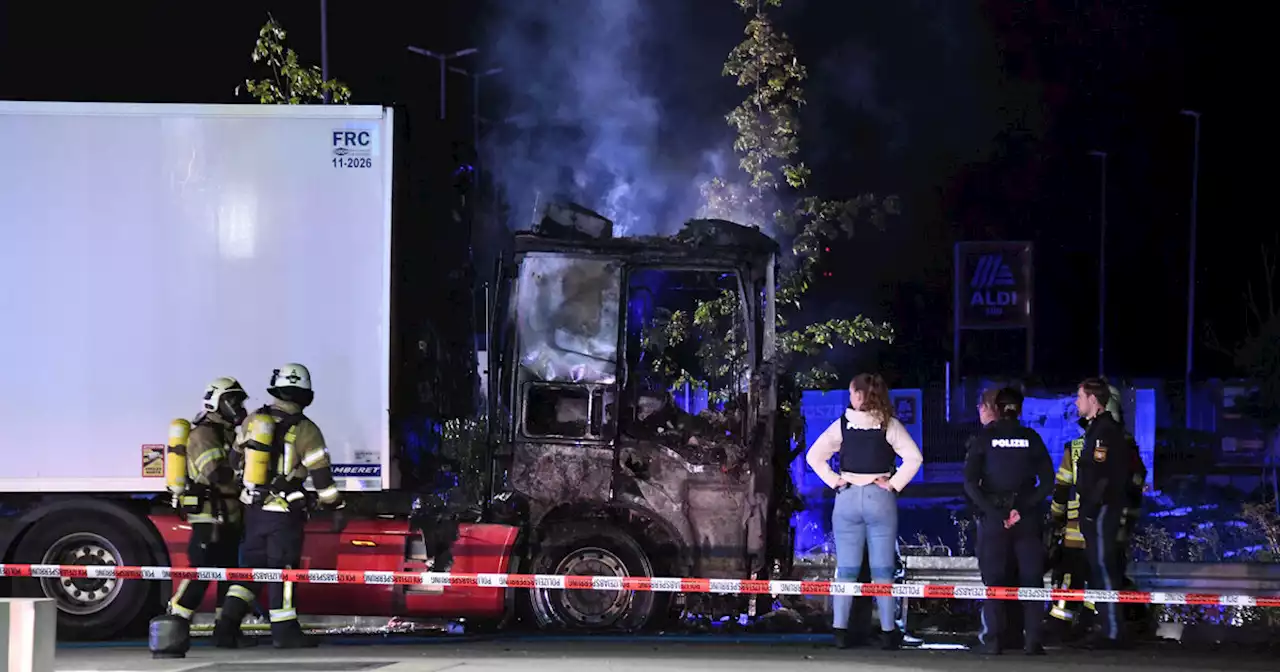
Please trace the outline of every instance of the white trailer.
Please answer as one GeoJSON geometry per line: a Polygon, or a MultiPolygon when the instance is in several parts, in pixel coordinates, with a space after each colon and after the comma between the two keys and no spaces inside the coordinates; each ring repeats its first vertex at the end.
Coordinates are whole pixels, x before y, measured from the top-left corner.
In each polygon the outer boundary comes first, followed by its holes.
{"type": "Polygon", "coordinates": [[[218,376],[236,376],[251,394],[250,406],[267,402],[265,387],[273,367],[296,360],[311,368],[317,399],[308,412],[322,426],[340,483],[348,489],[385,490],[397,485],[388,441],[392,160],[391,109],[358,106],[165,105],[0,102],[0,218],[0,449],[0,492],[144,493],[164,490],[163,451],[169,419],[194,415],[204,386],[218,376]]]}
{"type": "MultiPolygon", "coordinates": [[[[187,567],[189,529],[170,507],[164,491],[164,446],[170,419],[197,414],[204,387],[218,376],[236,376],[251,393],[250,405],[268,402],[265,388],[273,368],[295,360],[311,368],[317,398],[308,411],[323,430],[340,487],[373,493],[354,497],[345,529],[317,519],[308,528],[302,561],[316,568],[426,570],[425,540],[412,532],[406,498],[389,491],[399,485],[389,440],[393,114],[382,107],[337,106],[169,105],[0,102],[0,364],[0,563],[187,567]]],[[[147,622],[173,594],[167,582],[53,578],[0,578],[0,594],[51,597],[58,602],[59,637],[108,639],[147,622]]],[[[309,616],[431,617],[464,614],[496,620],[508,611],[505,591],[391,585],[343,587],[302,585],[297,590],[309,616]]],[[[485,553],[455,550],[458,571],[506,572],[511,548],[518,530],[502,525],[462,525],[456,545],[479,544],[485,553]]]]}

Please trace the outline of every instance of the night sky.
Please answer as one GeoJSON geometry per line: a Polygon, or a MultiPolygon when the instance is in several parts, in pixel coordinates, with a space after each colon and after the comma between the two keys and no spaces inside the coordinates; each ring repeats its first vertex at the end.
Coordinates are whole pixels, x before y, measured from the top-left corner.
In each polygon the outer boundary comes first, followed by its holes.
{"type": "MultiPolygon", "coordinates": [[[[802,142],[821,195],[847,198],[865,191],[900,194],[905,212],[883,233],[869,230],[835,245],[810,313],[817,318],[855,310],[893,321],[902,335],[895,347],[839,357],[842,368],[885,367],[904,385],[938,381],[950,356],[951,247],[956,240],[1030,240],[1036,244],[1036,371],[1050,378],[1074,379],[1095,373],[1097,353],[1098,162],[1087,151],[1108,151],[1108,374],[1179,379],[1183,368],[1193,124],[1179,110],[1202,111],[1197,339],[1211,322],[1228,342],[1241,332],[1244,282],[1261,279],[1259,244],[1277,231],[1269,207],[1242,208],[1266,194],[1270,137],[1251,124],[1259,92],[1239,83],[1254,80],[1251,39],[1215,40],[1234,18],[1204,2],[1116,0],[788,0],[779,18],[811,73],[802,142]]],[[[499,177],[498,191],[526,173],[571,170],[581,147],[614,150],[595,170],[628,172],[635,199],[654,220],[677,222],[686,217],[685,189],[727,157],[731,138],[721,118],[741,97],[719,68],[745,22],[730,0],[513,0],[453,1],[329,0],[330,72],[353,87],[355,102],[406,104],[417,133],[433,139],[417,146],[416,166],[442,176],[458,161],[472,161],[470,82],[451,75],[448,122],[438,123],[438,64],[405,51],[410,44],[442,52],[474,47],[482,53],[458,64],[470,69],[505,68],[482,93],[481,117],[508,122],[484,127],[482,165],[499,177]],[[530,144],[529,124],[558,125],[556,140],[530,144]],[[592,94],[565,100],[574,85],[592,94]]],[[[72,4],[0,1],[0,96],[5,99],[228,103],[242,80],[255,74],[248,56],[268,10],[289,30],[289,44],[309,62],[320,62],[319,0],[199,3],[146,1],[72,4]]],[[[1023,361],[1016,333],[966,336],[970,368],[1017,369],[1023,361]]],[[[1229,374],[1227,359],[1201,347],[1197,350],[1199,376],[1229,374]]],[[[434,193],[451,189],[446,178],[427,177],[414,183],[434,193]]],[[[587,190],[603,194],[609,175],[589,175],[587,190]]]]}

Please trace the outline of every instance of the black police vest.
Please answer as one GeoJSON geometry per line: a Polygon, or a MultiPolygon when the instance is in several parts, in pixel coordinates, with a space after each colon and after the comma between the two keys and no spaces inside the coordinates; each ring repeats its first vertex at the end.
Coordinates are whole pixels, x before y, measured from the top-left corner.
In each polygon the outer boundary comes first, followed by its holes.
{"type": "Polygon", "coordinates": [[[842,440],[840,451],[840,470],[845,473],[860,474],[880,474],[893,472],[896,466],[896,454],[887,438],[887,422],[884,427],[875,429],[864,429],[850,428],[848,419],[842,415],[840,419],[841,424],[842,440]]]}
{"type": "Polygon", "coordinates": [[[1018,496],[1035,490],[1037,479],[1032,451],[1034,430],[1026,427],[1016,420],[1001,419],[984,428],[976,440],[986,443],[986,455],[981,482],[982,491],[1001,505],[1006,505],[1018,496]]]}

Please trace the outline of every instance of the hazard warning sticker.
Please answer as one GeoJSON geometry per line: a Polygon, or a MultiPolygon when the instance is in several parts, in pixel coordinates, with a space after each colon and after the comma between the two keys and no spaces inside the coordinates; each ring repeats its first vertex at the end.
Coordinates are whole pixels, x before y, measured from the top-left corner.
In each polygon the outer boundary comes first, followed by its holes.
{"type": "Polygon", "coordinates": [[[142,460],[142,477],[147,478],[164,478],[164,468],[165,446],[162,444],[146,444],[141,446],[142,460]]]}

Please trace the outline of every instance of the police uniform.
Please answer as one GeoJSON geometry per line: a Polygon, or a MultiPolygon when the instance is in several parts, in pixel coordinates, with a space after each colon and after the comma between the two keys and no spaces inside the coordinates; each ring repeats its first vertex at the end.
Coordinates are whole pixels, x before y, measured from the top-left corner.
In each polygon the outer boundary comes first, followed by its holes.
{"type": "MultiPolygon", "coordinates": [[[[235,425],[244,418],[243,402],[248,395],[234,378],[219,378],[206,388],[204,410],[192,423],[182,418],[170,423],[169,445],[166,457],[166,479],[168,488],[173,494],[174,505],[192,529],[187,550],[191,567],[238,567],[239,546],[243,532],[243,518],[231,454],[235,439],[235,425]]],[[[208,581],[182,580],[169,604],[169,613],[184,620],[188,625],[206,594],[208,581]]],[[[215,633],[215,642],[226,649],[252,645],[255,641],[219,631],[215,633]]],[[[217,608],[221,611],[229,586],[228,582],[220,582],[217,591],[217,608]]]]}
{"type": "MultiPolygon", "coordinates": [[[[1000,419],[983,428],[972,442],[965,464],[965,491],[979,510],[977,551],[981,576],[986,586],[1008,586],[1016,580],[1020,587],[1042,588],[1045,560],[1038,509],[1053,487],[1053,466],[1047,450],[1037,432],[1023,426],[1015,419],[1000,419]],[[1003,523],[1014,509],[1020,512],[1020,521],[1007,530],[1003,523]],[[1017,576],[1009,576],[1009,554],[1016,558],[1017,576]]],[[[985,600],[982,609],[983,628],[980,637],[983,650],[994,654],[1001,650],[999,633],[1003,630],[1003,603],[999,600],[985,600]]],[[[1023,602],[1025,636],[1024,645],[1028,652],[1041,652],[1040,635],[1044,606],[1036,602],[1023,602]]]]}
{"type": "MultiPolygon", "coordinates": [[[[1054,500],[1051,509],[1054,520],[1062,528],[1056,556],[1052,562],[1053,584],[1055,588],[1067,590],[1081,590],[1085,588],[1090,566],[1079,518],[1080,500],[1079,493],[1075,491],[1080,457],[1084,447],[1084,437],[1068,442],[1064,447],[1062,460],[1055,477],[1054,500]]],[[[1128,566],[1128,549],[1136,523],[1140,517],[1147,471],[1132,436],[1126,433],[1125,437],[1131,452],[1130,480],[1128,485],[1126,505],[1122,511],[1117,544],[1118,562],[1122,573],[1128,566]]],[[[1050,616],[1067,623],[1078,623],[1081,605],[1088,611],[1097,611],[1091,602],[1069,602],[1064,600],[1056,603],[1050,611],[1050,616]]],[[[1128,586],[1132,583],[1126,578],[1123,585],[1128,586]]]]}
{"type": "MultiPolygon", "coordinates": [[[[270,393],[278,398],[247,418],[239,444],[244,460],[244,499],[247,506],[245,535],[241,558],[244,565],[251,568],[280,569],[297,568],[300,563],[307,512],[307,501],[304,483],[310,477],[320,503],[327,508],[341,508],[343,501],[334,480],[324,439],[319,427],[302,413],[304,405],[310,401],[309,373],[299,365],[287,365],[275,372],[270,393]],[[290,395],[280,391],[282,387],[305,391],[302,404],[296,400],[300,395],[290,395]],[[305,383],[305,387],[284,381],[282,372],[296,372],[294,383],[305,383]]],[[[281,649],[315,645],[303,636],[298,622],[293,582],[269,583],[268,609],[274,646],[281,649]]],[[[222,619],[237,630],[255,593],[253,584],[237,583],[229,589],[222,619]]]]}
{"type": "MultiPolygon", "coordinates": [[[[1088,586],[1096,590],[1119,591],[1123,586],[1123,555],[1120,550],[1120,541],[1126,504],[1130,501],[1133,463],[1132,450],[1123,428],[1109,412],[1099,413],[1088,425],[1079,458],[1076,488],[1080,501],[1080,528],[1085,540],[1085,550],[1089,565],[1088,586]]],[[[1114,643],[1123,639],[1123,619],[1117,604],[1110,602],[1096,605],[1103,638],[1114,643]]]]}

